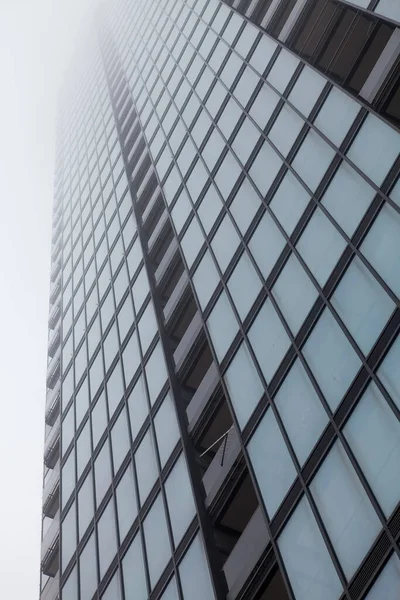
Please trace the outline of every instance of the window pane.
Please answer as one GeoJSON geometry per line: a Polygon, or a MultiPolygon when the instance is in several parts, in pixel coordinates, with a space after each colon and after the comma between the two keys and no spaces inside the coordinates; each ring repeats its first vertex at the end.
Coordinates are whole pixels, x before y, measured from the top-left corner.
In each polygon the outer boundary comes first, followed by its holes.
{"type": "Polygon", "coordinates": [[[320,436],[328,421],[327,415],[299,359],[297,359],[282,384],[274,400],[297,457],[302,466],[320,436]]]}
{"type": "Polygon", "coordinates": [[[96,447],[107,425],[108,420],[107,413],[106,403],[105,398],[105,393],[103,392],[97,401],[93,409],[91,414],[93,443],[93,448],[97,448],[96,447]]]}
{"type": "Polygon", "coordinates": [[[293,88],[289,95],[288,99],[295,107],[299,109],[301,113],[307,117],[310,113],[323,89],[326,83],[326,80],[314,70],[307,66],[304,66],[302,71],[293,88]]]}
{"type": "Polygon", "coordinates": [[[400,265],[398,260],[400,249],[400,214],[387,204],[385,204],[374,222],[363,243],[361,246],[361,250],[368,260],[376,270],[397,295],[400,296],[400,265]]]}
{"type": "Polygon", "coordinates": [[[265,196],[269,188],[279,171],[282,165],[282,161],[273,148],[265,141],[257,155],[249,171],[250,176],[262,195],[265,196]]]}
{"type": "Polygon", "coordinates": [[[62,589],[62,600],[75,600],[78,596],[78,586],[77,569],[75,565],[62,589]]]}
{"type": "Polygon", "coordinates": [[[381,527],[380,522],[341,444],[337,441],[320,467],[310,486],[311,490],[325,526],[347,578],[350,579],[372,544],[381,527]]]}
{"type": "Polygon", "coordinates": [[[250,260],[247,252],[244,252],[240,258],[227,284],[228,288],[240,317],[244,321],[249,311],[262,287],[261,281],[250,260]]]}
{"type": "Polygon", "coordinates": [[[273,288],[273,294],[293,334],[296,335],[314,303],[318,295],[317,290],[294,254],[291,254],[287,262],[277,280],[273,288]]]}
{"type": "Polygon", "coordinates": [[[273,412],[270,408],[263,418],[251,439],[248,445],[249,454],[266,508],[270,518],[272,518],[285,496],[296,477],[296,471],[285,442],[281,434],[273,412]]]}
{"type": "Polygon", "coordinates": [[[274,87],[282,93],[284,92],[299,63],[299,59],[292,54],[282,49],[281,50],[277,59],[269,73],[267,78],[274,87]]]}
{"type": "Polygon", "coordinates": [[[96,500],[96,506],[98,507],[111,483],[111,464],[108,438],[106,440],[101,450],[94,463],[95,482],[96,500]]]}
{"type": "Polygon", "coordinates": [[[114,413],[120,402],[124,392],[124,385],[120,360],[115,366],[110,377],[107,382],[107,393],[109,413],[110,419],[114,413]]]}
{"type": "Polygon", "coordinates": [[[74,501],[61,525],[61,570],[64,571],[76,550],[77,541],[76,540],[76,505],[74,501]]]}
{"type": "Polygon", "coordinates": [[[152,353],[146,365],[146,375],[151,404],[153,405],[160,393],[167,379],[167,371],[163,352],[160,341],[152,353]]]}
{"type": "Polygon", "coordinates": [[[346,272],[338,287],[332,297],[331,303],[338,313],[363,352],[367,355],[377,339],[395,307],[393,302],[358,257],[355,257],[346,272]]]}
{"type": "Polygon", "coordinates": [[[285,246],[285,239],[269,214],[265,213],[262,218],[249,242],[249,247],[264,278],[267,279],[271,271],[285,246]]]}
{"type": "Polygon", "coordinates": [[[204,310],[220,280],[219,275],[209,251],[207,250],[193,276],[193,282],[201,308],[204,310]]]}
{"type": "Polygon", "coordinates": [[[389,351],[383,362],[378,370],[378,374],[380,378],[393,400],[400,409],[400,371],[399,367],[400,361],[400,336],[398,336],[389,351]]]}
{"type": "Polygon", "coordinates": [[[314,122],[317,128],[338,146],[340,145],[354,121],[360,109],[360,105],[336,87],[335,85],[330,92],[314,122]]]}
{"type": "Polygon", "coordinates": [[[222,361],[238,330],[238,324],[225,292],[222,292],[207,321],[207,324],[217,357],[220,362],[222,361]]]}
{"type": "Polygon", "coordinates": [[[118,473],[117,472],[127,454],[130,447],[130,442],[126,410],[124,407],[111,431],[111,436],[113,459],[114,473],[118,473]]]}
{"type": "Polygon", "coordinates": [[[140,364],[140,357],[138,344],[136,331],[133,332],[122,354],[123,369],[125,378],[125,383],[127,387],[128,387],[132,379],[140,364]]]}
{"type": "Polygon", "coordinates": [[[134,441],[145,420],[148,415],[148,405],[143,376],[141,374],[128,399],[128,408],[131,428],[132,440],[134,441]]]}
{"type": "Polygon", "coordinates": [[[398,466],[400,462],[400,424],[375,384],[371,383],[354,410],[344,429],[345,435],[370,485],[387,517],[388,518],[400,500],[400,480],[398,476],[398,466]]]}
{"type": "Polygon", "coordinates": [[[91,470],[90,471],[78,493],[78,538],[81,539],[94,515],[93,479],[91,470]]]}
{"type": "Polygon", "coordinates": [[[197,256],[204,242],[204,238],[196,217],[194,217],[191,222],[184,236],[183,236],[181,244],[183,253],[189,268],[193,265],[193,263],[197,256]]]}
{"type": "Polygon", "coordinates": [[[271,380],[288,349],[290,345],[290,340],[270,300],[271,299],[267,299],[259,312],[248,333],[249,339],[257,359],[267,383],[271,380]]]}
{"type": "Polygon", "coordinates": [[[295,111],[286,104],[282,108],[271,129],[268,134],[269,138],[279,151],[286,157],[290,151],[295,141],[304,125],[304,121],[299,117],[295,111]]]}
{"type": "Polygon", "coordinates": [[[158,471],[155,452],[155,447],[152,433],[150,428],[145,435],[135,454],[135,460],[137,472],[140,502],[143,504],[156,481],[158,476],[158,471]]]}
{"type": "Polygon", "coordinates": [[[134,521],[138,513],[134,482],[133,467],[132,463],[130,463],[116,489],[117,514],[120,538],[121,542],[122,542],[134,521]]]}
{"type": "Polygon", "coordinates": [[[290,236],[309,202],[310,197],[303,186],[298,181],[290,171],[288,171],[279,186],[270,204],[271,208],[288,235],[290,236]]]}
{"type": "Polygon", "coordinates": [[[111,499],[100,518],[97,526],[100,564],[100,579],[104,576],[109,566],[117,551],[117,540],[115,526],[115,521],[113,500],[111,499]]]}
{"type": "Polygon", "coordinates": [[[233,216],[240,231],[244,235],[260,207],[261,203],[259,198],[253,186],[252,186],[247,178],[245,178],[235,196],[234,199],[229,208],[230,211],[233,216]]]}
{"type": "Polygon", "coordinates": [[[400,139],[398,133],[375,115],[369,114],[363,124],[358,134],[346,155],[365,173],[378,185],[381,185],[388,171],[397,157],[400,150],[400,139]]]}
{"type": "Polygon", "coordinates": [[[61,469],[62,476],[61,477],[61,507],[65,506],[66,503],[75,487],[75,452],[73,448],[66,461],[64,465],[61,469]]]}
{"type": "Polygon", "coordinates": [[[168,532],[163,504],[161,495],[158,496],[145,519],[143,525],[149,568],[151,586],[154,587],[165,567],[171,555],[171,551],[168,532]]]}
{"type": "Polygon", "coordinates": [[[154,419],[154,424],[156,432],[158,449],[160,458],[161,468],[163,468],[180,437],[178,424],[172,399],[169,392],[164,399],[154,419]]]}
{"type": "Polygon", "coordinates": [[[319,208],[317,208],[297,244],[297,248],[309,268],[321,287],[323,287],[337,263],[347,244],[344,239],[319,208]]]}
{"type": "Polygon", "coordinates": [[[98,585],[97,574],[96,553],[95,538],[93,533],[89,539],[79,558],[80,568],[80,588],[81,598],[92,598],[92,597],[98,585]]]}
{"type": "Polygon", "coordinates": [[[176,581],[174,576],[163,593],[161,597],[161,600],[179,600],[178,595],[176,581]]]}
{"type": "Polygon", "coordinates": [[[231,260],[240,242],[240,239],[228,215],[225,215],[211,243],[212,249],[216,257],[219,266],[223,272],[224,272],[231,260]]]}
{"type": "Polygon", "coordinates": [[[335,411],[354,378],[361,364],[360,360],[329,310],[325,309],[314,328],[303,349],[304,355],[331,409],[335,411]]]}
{"type": "Polygon", "coordinates": [[[130,546],[122,561],[122,567],[125,596],[125,600],[147,600],[148,595],[143,562],[143,553],[140,539],[140,535],[137,535],[130,546]]]}
{"type": "Polygon", "coordinates": [[[303,497],[284,529],[278,540],[278,544],[288,576],[297,600],[336,600],[341,596],[342,586],[309,505],[307,499],[303,497]]]}
{"type": "Polygon", "coordinates": [[[252,413],[259,401],[264,391],[250,354],[245,344],[242,343],[225,374],[225,381],[240,427],[243,429],[252,413]]]}
{"type": "Polygon", "coordinates": [[[77,478],[79,479],[90,458],[91,454],[90,424],[88,419],[81,433],[78,438],[77,443],[77,478]]]}
{"type": "Polygon", "coordinates": [[[202,542],[199,533],[192,543],[189,549],[183,558],[179,566],[179,573],[181,578],[181,582],[184,600],[214,600],[215,598],[202,542]],[[196,581],[196,585],[192,584],[196,581]]]}
{"type": "Polygon", "coordinates": [[[315,191],[335,155],[334,151],[315,131],[310,130],[302,144],[293,161],[292,165],[312,191],[315,191]]]}
{"type": "Polygon", "coordinates": [[[187,467],[182,453],[175,464],[165,484],[165,488],[175,547],[177,547],[196,513],[194,501],[187,467]]]}
{"type": "Polygon", "coordinates": [[[121,592],[120,581],[119,570],[117,570],[111,581],[108,585],[105,592],[101,597],[101,600],[121,600],[121,592]]]}

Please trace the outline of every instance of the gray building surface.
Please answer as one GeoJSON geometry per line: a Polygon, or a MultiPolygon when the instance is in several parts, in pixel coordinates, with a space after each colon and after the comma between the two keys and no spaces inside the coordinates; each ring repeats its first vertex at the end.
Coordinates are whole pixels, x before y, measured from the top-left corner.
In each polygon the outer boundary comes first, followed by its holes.
{"type": "Polygon", "coordinates": [[[101,8],[93,37],[75,69],[61,108],[56,159],[47,384],[40,600],[396,600],[400,599],[400,1],[396,0],[117,0],[101,8]]]}

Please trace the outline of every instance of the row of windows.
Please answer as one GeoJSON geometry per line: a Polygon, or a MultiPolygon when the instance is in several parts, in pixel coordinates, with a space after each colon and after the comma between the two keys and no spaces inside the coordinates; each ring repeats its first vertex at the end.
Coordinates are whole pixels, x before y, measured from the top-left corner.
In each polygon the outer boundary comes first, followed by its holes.
{"type": "MultiPolygon", "coordinates": [[[[201,600],[214,597],[203,545],[199,533],[194,539],[178,566],[176,575],[172,577],[161,597],[164,600],[179,600],[176,579],[179,578],[184,600],[201,600]]],[[[102,596],[102,600],[122,600],[122,587],[125,593],[125,597],[129,598],[134,589],[135,600],[146,600],[148,596],[143,560],[144,552],[139,533],[122,559],[120,565],[102,596]]],[[[152,510],[144,527],[144,537],[151,561],[149,568],[150,578],[167,558],[170,551],[167,545],[168,540],[163,509],[160,498],[153,506],[152,510]],[[160,530],[165,533],[161,545],[159,537],[160,530]],[[157,523],[157,528],[154,527],[150,517],[157,523]]],[[[95,559],[95,541],[92,535],[80,556],[79,565],[81,597],[90,597],[90,593],[96,589],[97,579],[95,559]]],[[[62,590],[62,600],[73,600],[77,597],[78,581],[78,567],[74,568],[62,590]]],[[[102,543],[107,544],[105,537],[106,532],[101,528],[99,534],[102,543]]],[[[107,515],[111,520],[113,515],[107,515]]]]}

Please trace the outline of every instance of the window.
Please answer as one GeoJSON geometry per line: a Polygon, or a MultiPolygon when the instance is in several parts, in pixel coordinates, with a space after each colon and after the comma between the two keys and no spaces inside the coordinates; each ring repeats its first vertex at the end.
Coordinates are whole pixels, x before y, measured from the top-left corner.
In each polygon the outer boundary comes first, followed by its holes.
{"type": "Polygon", "coordinates": [[[280,184],[271,201],[270,206],[272,210],[287,234],[291,235],[310,200],[310,196],[289,170],[285,175],[280,184]]]}
{"type": "Polygon", "coordinates": [[[310,367],[315,378],[332,410],[336,409],[357,373],[361,364],[360,360],[329,310],[325,309],[314,328],[303,349],[303,353],[310,367]]]}
{"type": "Polygon", "coordinates": [[[144,534],[146,546],[150,577],[151,586],[154,587],[165,567],[171,555],[171,551],[168,532],[163,503],[161,495],[158,495],[143,523],[144,534]]]}
{"type": "Polygon", "coordinates": [[[172,399],[169,393],[166,395],[154,419],[154,424],[156,432],[158,450],[160,458],[161,468],[164,467],[171,453],[175,447],[179,439],[179,428],[172,399]]]}
{"type": "Polygon", "coordinates": [[[148,406],[147,397],[143,375],[140,375],[138,380],[129,396],[127,401],[128,405],[128,409],[131,428],[132,440],[134,441],[148,415],[148,406]]]}
{"type": "Polygon", "coordinates": [[[338,313],[363,352],[367,355],[380,334],[395,306],[393,302],[358,257],[355,257],[346,272],[338,287],[332,297],[331,303],[338,313]]]}
{"type": "Polygon", "coordinates": [[[292,163],[293,167],[312,191],[315,191],[333,159],[335,154],[334,150],[314,131],[310,130],[305,138],[292,163]]]}
{"type": "Polygon", "coordinates": [[[225,374],[225,380],[228,392],[230,397],[241,429],[243,429],[252,413],[259,401],[263,393],[263,387],[256,370],[251,355],[243,341],[225,374]]]}
{"type": "Polygon", "coordinates": [[[73,503],[61,524],[61,570],[64,571],[76,550],[76,505],[74,501],[73,503]]]}
{"type": "Polygon", "coordinates": [[[119,483],[116,488],[116,493],[117,513],[120,541],[122,542],[136,518],[138,510],[134,482],[133,465],[130,463],[119,483]]]}
{"type": "Polygon", "coordinates": [[[295,255],[291,254],[278,278],[273,288],[273,295],[279,306],[293,334],[297,334],[318,295],[316,289],[295,255]]]}
{"type": "Polygon", "coordinates": [[[269,517],[273,517],[296,477],[296,471],[290,455],[280,431],[272,409],[268,409],[265,415],[257,428],[248,445],[248,451],[269,517]]]}
{"type": "Polygon", "coordinates": [[[307,499],[303,497],[294,511],[278,540],[278,545],[292,587],[297,600],[336,600],[341,596],[342,588],[340,581],[318,527],[307,499]]]}
{"type": "Polygon", "coordinates": [[[260,291],[262,286],[261,281],[251,262],[247,252],[244,252],[240,258],[233,272],[228,281],[227,286],[240,317],[244,321],[249,311],[260,291]]]}
{"type": "Polygon", "coordinates": [[[90,471],[78,493],[78,539],[81,539],[94,515],[94,504],[92,471],[90,471]]]}
{"type": "Polygon", "coordinates": [[[118,473],[117,472],[128,452],[130,447],[130,442],[127,419],[126,409],[123,407],[111,431],[111,437],[114,473],[118,473]]]}
{"type": "Polygon", "coordinates": [[[249,331],[248,336],[254,352],[267,383],[270,382],[290,345],[290,340],[275,310],[272,305],[271,300],[267,299],[260,310],[249,331]]]}
{"type": "Polygon", "coordinates": [[[344,239],[319,208],[317,208],[304,231],[297,245],[297,249],[308,266],[321,287],[323,287],[347,245],[344,239]]]}
{"type": "Polygon", "coordinates": [[[392,164],[397,157],[400,150],[400,139],[398,133],[380,119],[369,113],[358,134],[347,153],[348,158],[352,161],[378,185],[381,185],[392,164]]]}
{"type": "Polygon", "coordinates": [[[315,71],[308,66],[304,66],[299,77],[294,85],[292,90],[287,98],[304,116],[308,117],[323,89],[327,81],[315,71]]]}
{"type": "Polygon", "coordinates": [[[396,294],[400,298],[400,268],[398,259],[400,246],[400,214],[387,204],[385,204],[379,213],[365,239],[361,246],[361,250],[371,264],[396,294]]]}
{"type": "Polygon", "coordinates": [[[304,121],[298,116],[292,108],[291,109],[286,103],[282,108],[268,135],[269,138],[281,154],[286,157],[289,153],[296,139],[300,133],[304,125],[304,121]]]}
{"type": "Polygon", "coordinates": [[[92,533],[81,554],[79,559],[80,569],[80,592],[82,598],[91,598],[96,590],[98,583],[97,573],[95,537],[92,533]]]}
{"type": "Polygon", "coordinates": [[[193,276],[193,282],[201,308],[204,310],[208,303],[220,280],[219,275],[209,251],[207,250],[193,276]]]}
{"type": "Polygon", "coordinates": [[[97,527],[100,565],[100,579],[104,576],[109,566],[117,551],[117,539],[115,527],[115,521],[113,501],[111,498],[106,508],[99,519],[97,527]]]}
{"type": "Polygon", "coordinates": [[[168,375],[165,363],[164,355],[160,341],[156,346],[147,362],[145,370],[146,370],[146,376],[151,405],[153,405],[160,393],[167,379],[168,375]]]}
{"type": "Polygon", "coordinates": [[[125,596],[125,600],[147,600],[148,597],[146,581],[143,562],[143,552],[139,534],[134,539],[122,560],[122,567],[125,596]]]}
{"type": "Polygon", "coordinates": [[[207,321],[207,324],[214,347],[217,357],[220,362],[222,361],[238,330],[238,324],[225,292],[222,292],[207,321]]]}
{"type": "Polygon", "coordinates": [[[220,268],[224,272],[229,264],[240,242],[240,239],[235,229],[229,216],[226,213],[214,236],[211,243],[211,246],[220,268]]]}
{"type": "Polygon", "coordinates": [[[165,488],[175,547],[178,546],[184,534],[196,513],[196,511],[190,481],[185,460],[182,453],[174,466],[165,484],[165,488]]]}
{"type": "Polygon", "coordinates": [[[270,186],[274,180],[278,172],[282,165],[282,162],[278,155],[266,141],[265,141],[250,168],[249,173],[255,184],[263,196],[265,196],[270,186]]]}
{"type": "Polygon", "coordinates": [[[299,359],[296,359],[275,397],[274,401],[300,464],[303,465],[323,431],[328,421],[327,415],[318,396],[309,379],[306,372],[299,359]]]}
{"type": "Polygon", "coordinates": [[[98,507],[111,483],[112,476],[111,471],[111,465],[109,445],[108,439],[107,438],[100,451],[94,463],[95,484],[96,498],[96,507],[98,507]]]}
{"type": "Polygon", "coordinates": [[[260,200],[254,188],[246,177],[245,177],[229,208],[230,211],[233,216],[238,227],[242,234],[245,234],[252,221],[261,205],[260,200]]]}
{"type": "Polygon", "coordinates": [[[361,468],[387,517],[388,518],[398,503],[400,496],[400,483],[397,475],[400,458],[400,424],[382,395],[374,383],[371,383],[357,405],[344,429],[344,433],[361,468]]]}
{"type": "Polygon", "coordinates": [[[353,168],[343,161],[322,197],[321,202],[349,237],[352,236],[369,206],[375,194],[373,188],[360,176],[356,172],[353,168]]]}
{"type": "Polygon", "coordinates": [[[327,531],[347,578],[350,579],[372,544],[381,528],[380,522],[341,444],[337,441],[320,467],[310,486],[311,491],[327,531]]]}
{"type": "Polygon", "coordinates": [[[339,147],[347,134],[357,115],[360,109],[360,105],[335,86],[334,86],[330,92],[316,118],[314,123],[318,129],[324,134],[334,143],[339,147]]]}
{"type": "Polygon", "coordinates": [[[184,556],[179,566],[179,571],[184,599],[187,600],[214,600],[215,598],[213,590],[204,549],[199,533],[184,556]],[[192,584],[196,581],[196,585],[192,584]]]}

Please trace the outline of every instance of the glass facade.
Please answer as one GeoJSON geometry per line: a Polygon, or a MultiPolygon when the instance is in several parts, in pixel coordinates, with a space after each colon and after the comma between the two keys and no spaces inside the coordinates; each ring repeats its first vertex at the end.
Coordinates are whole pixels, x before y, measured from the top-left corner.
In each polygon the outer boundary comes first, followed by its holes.
{"type": "Polygon", "coordinates": [[[80,61],[61,109],[57,144],[49,328],[41,574],[41,600],[357,600],[400,597],[400,132],[400,12],[392,0],[233,0],[119,0],[103,7],[85,59],[80,61]]]}

